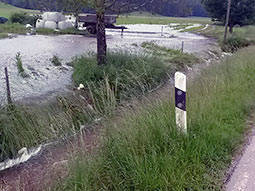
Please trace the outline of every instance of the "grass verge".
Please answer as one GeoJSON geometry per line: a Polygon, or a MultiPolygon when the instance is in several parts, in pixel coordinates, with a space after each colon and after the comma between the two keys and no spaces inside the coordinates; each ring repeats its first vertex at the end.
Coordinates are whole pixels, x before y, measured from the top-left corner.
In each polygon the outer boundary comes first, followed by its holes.
{"type": "Polygon", "coordinates": [[[233,154],[238,146],[242,143],[243,138],[246,127],[246,120],[249,113],[254,106],[255,80],[254,74],[255,70],[254,55],[255,47],[249,47],[237,53],[220,65],[213,65],[203,71],[191,81],[188,82],[188,103],[187,107],[188,111],[188,136],[181,135],[176,129],[175,123],[174,102],[174,91],[167,100],[162,100],[148,106],[143,106],[137,111],[133,112],[120,122],[111,125],[106,134],[105,141],[102,147],[97,154],[90,156],[84,154],[75,161],[70,169],[70,177],[66,182],[59,187],[59,190],[134,190],[166,190],[170,191],[191,190],[222,190],[222,181],[225,171],[229,166],[231,162],[233,154]]]}
{"type": "Polygon", "coordinates": [[[224,27],[223,26],[215,25],[210,25],[206,30],[198,31],[198,33],[202,34],[209,37],[217,38],[221,47],[223,51],[228,52],[234,52],[241,48],[243,48],[255,44],[255,26],[235,27],[234,30],[233,34],[228,34],[228,38],[226,43],[223,43],[224,29],[224,27]]]}
{"type": "Polygon", "coordinates": [[[200,59],[194,55],[192,54],[187,53],[183,53],[181,50],[171,49],[166,47],[160,46],[152,41],[146,41],[141,44],[141,48],[142,47],[150,53],[160,58],[168,67],[168,72],[169,74],[173,74],[177,71],[185,70],[183,69],[186,67],[190,67],[196,64],[200,63],[200,59]]]}
{"type": "Polygon", "coordinates": [[[25,26],[17,23],[7,23],[5,24],[0,24],[0,34],[3,33],[9,33],[22,34],[26,34],[27,30],[26,30],[25,26]]]}
{"type": "Polygon", "coordinates": [[[170,23],[192,23],[207,24],[211,23],[210,18],[194,17],[173,17],[155,16],[147,16],[149,15],[144,16],[132,15],[125,15],[127,16],[122,15],[124,16],[119,16],[117,20],[117,24],[121,25],[122,24],[161,24],[166,25],[170,23]]]}
{"type": "Polygon", "coordinates": [[[0,39],[8,38],[8,34],[4,33],[0,33],[0,39]]]}

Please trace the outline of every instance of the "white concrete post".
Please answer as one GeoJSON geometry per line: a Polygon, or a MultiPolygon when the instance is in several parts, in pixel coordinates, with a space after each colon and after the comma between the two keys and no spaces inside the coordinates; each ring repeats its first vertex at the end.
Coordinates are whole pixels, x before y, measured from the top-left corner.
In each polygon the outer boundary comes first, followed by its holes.
{"type": "Polygon", "coordinates": [[[164,27],[162,25],[161,30],[161,36],[164,36],[164,33],[163,35],[164,31],[164,27]]]}
{"type": "Polygon", "coordinates": [[[175,75],[175,97],[176,115],[176,125],[179,130],[184,133],[187,134],[187,122],[186,103],[186,75],[180,72],[176,72],[175,75]]]}

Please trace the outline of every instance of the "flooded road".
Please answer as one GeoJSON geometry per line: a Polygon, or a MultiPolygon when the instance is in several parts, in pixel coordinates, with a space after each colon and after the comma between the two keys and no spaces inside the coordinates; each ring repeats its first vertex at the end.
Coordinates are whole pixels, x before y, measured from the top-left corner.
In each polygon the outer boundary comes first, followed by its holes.
{"type": "MultiPolygon", "coordinates": [[[[4,74],[4,67],[8,67],[13,101],[21,101],[28,102],[32,100],[39,101],[46,100],[50,97],[70,90],[72,83],[71,77],[73,68],[65,64],[71,61],[73,57],[96,50],[96,38],[92,37],[68,35],[49,36],[39,35],[35,36],[18,36],[17,38],[0,40],[0,104],[4,104],[6,99],[5,94],[6,94],[4,74]],[[19,52],[21,53],[24,70],[29,76],[28,78],[24,78],[18,75],[17,65],[16,67],[15,55],[19,52]],[[50,60],[53,56],[55,55],[62,59],[62,66],[55,67],[50,60]]],[[[121,36],[121,30],[107,30],[107,41],[108,49],[119,49],[131,51],[137,53],[143,51],[140,46],[142,42],[148,41],[152,41],[160,45],[172,48],[181,49],[182,40],[185,44],[184,52],[194,53],[200,55],[207,51],[213,46],[215,46],[215,42],[212,40],[202,36],[189,33],[181,33],[166,25],[147,25],[139,24],[137,25],[126,25],[127,28],[121,36]]]]}

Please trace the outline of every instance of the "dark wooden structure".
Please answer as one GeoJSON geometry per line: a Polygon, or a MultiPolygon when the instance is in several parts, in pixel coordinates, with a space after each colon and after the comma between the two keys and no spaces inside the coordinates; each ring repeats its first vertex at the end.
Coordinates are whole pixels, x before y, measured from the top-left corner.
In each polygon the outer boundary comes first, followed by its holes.
{"type": "MultiPolygon", "coordinates": [[[[92,34],[96,34],[97,33],[96,22],[97,24],[97,19],[96,14],[80,14],[78,17],[78,22],[84,23],[83,24],[83,26],[87,28],[88,32],[92,34]]],[[[122,31],[127,28],[123,26],[115,26],[114,24],[116,23],[117,17],[116,15],[105,15],[105,28],[117,29],[121,29],[122,31]]]]}

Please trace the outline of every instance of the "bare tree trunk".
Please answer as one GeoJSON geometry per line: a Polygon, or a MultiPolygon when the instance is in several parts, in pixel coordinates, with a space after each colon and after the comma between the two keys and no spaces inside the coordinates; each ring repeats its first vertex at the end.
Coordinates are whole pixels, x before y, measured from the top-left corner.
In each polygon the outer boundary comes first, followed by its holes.
{"type": "Polygon", "coordinates": [[[106,43],[105,26],[105,16],[104,12],[99,12],[95,15],[97,15],[97,64],[100,65],[105,64],[106,62],[106,51],[107,47],[106,43]]]}

